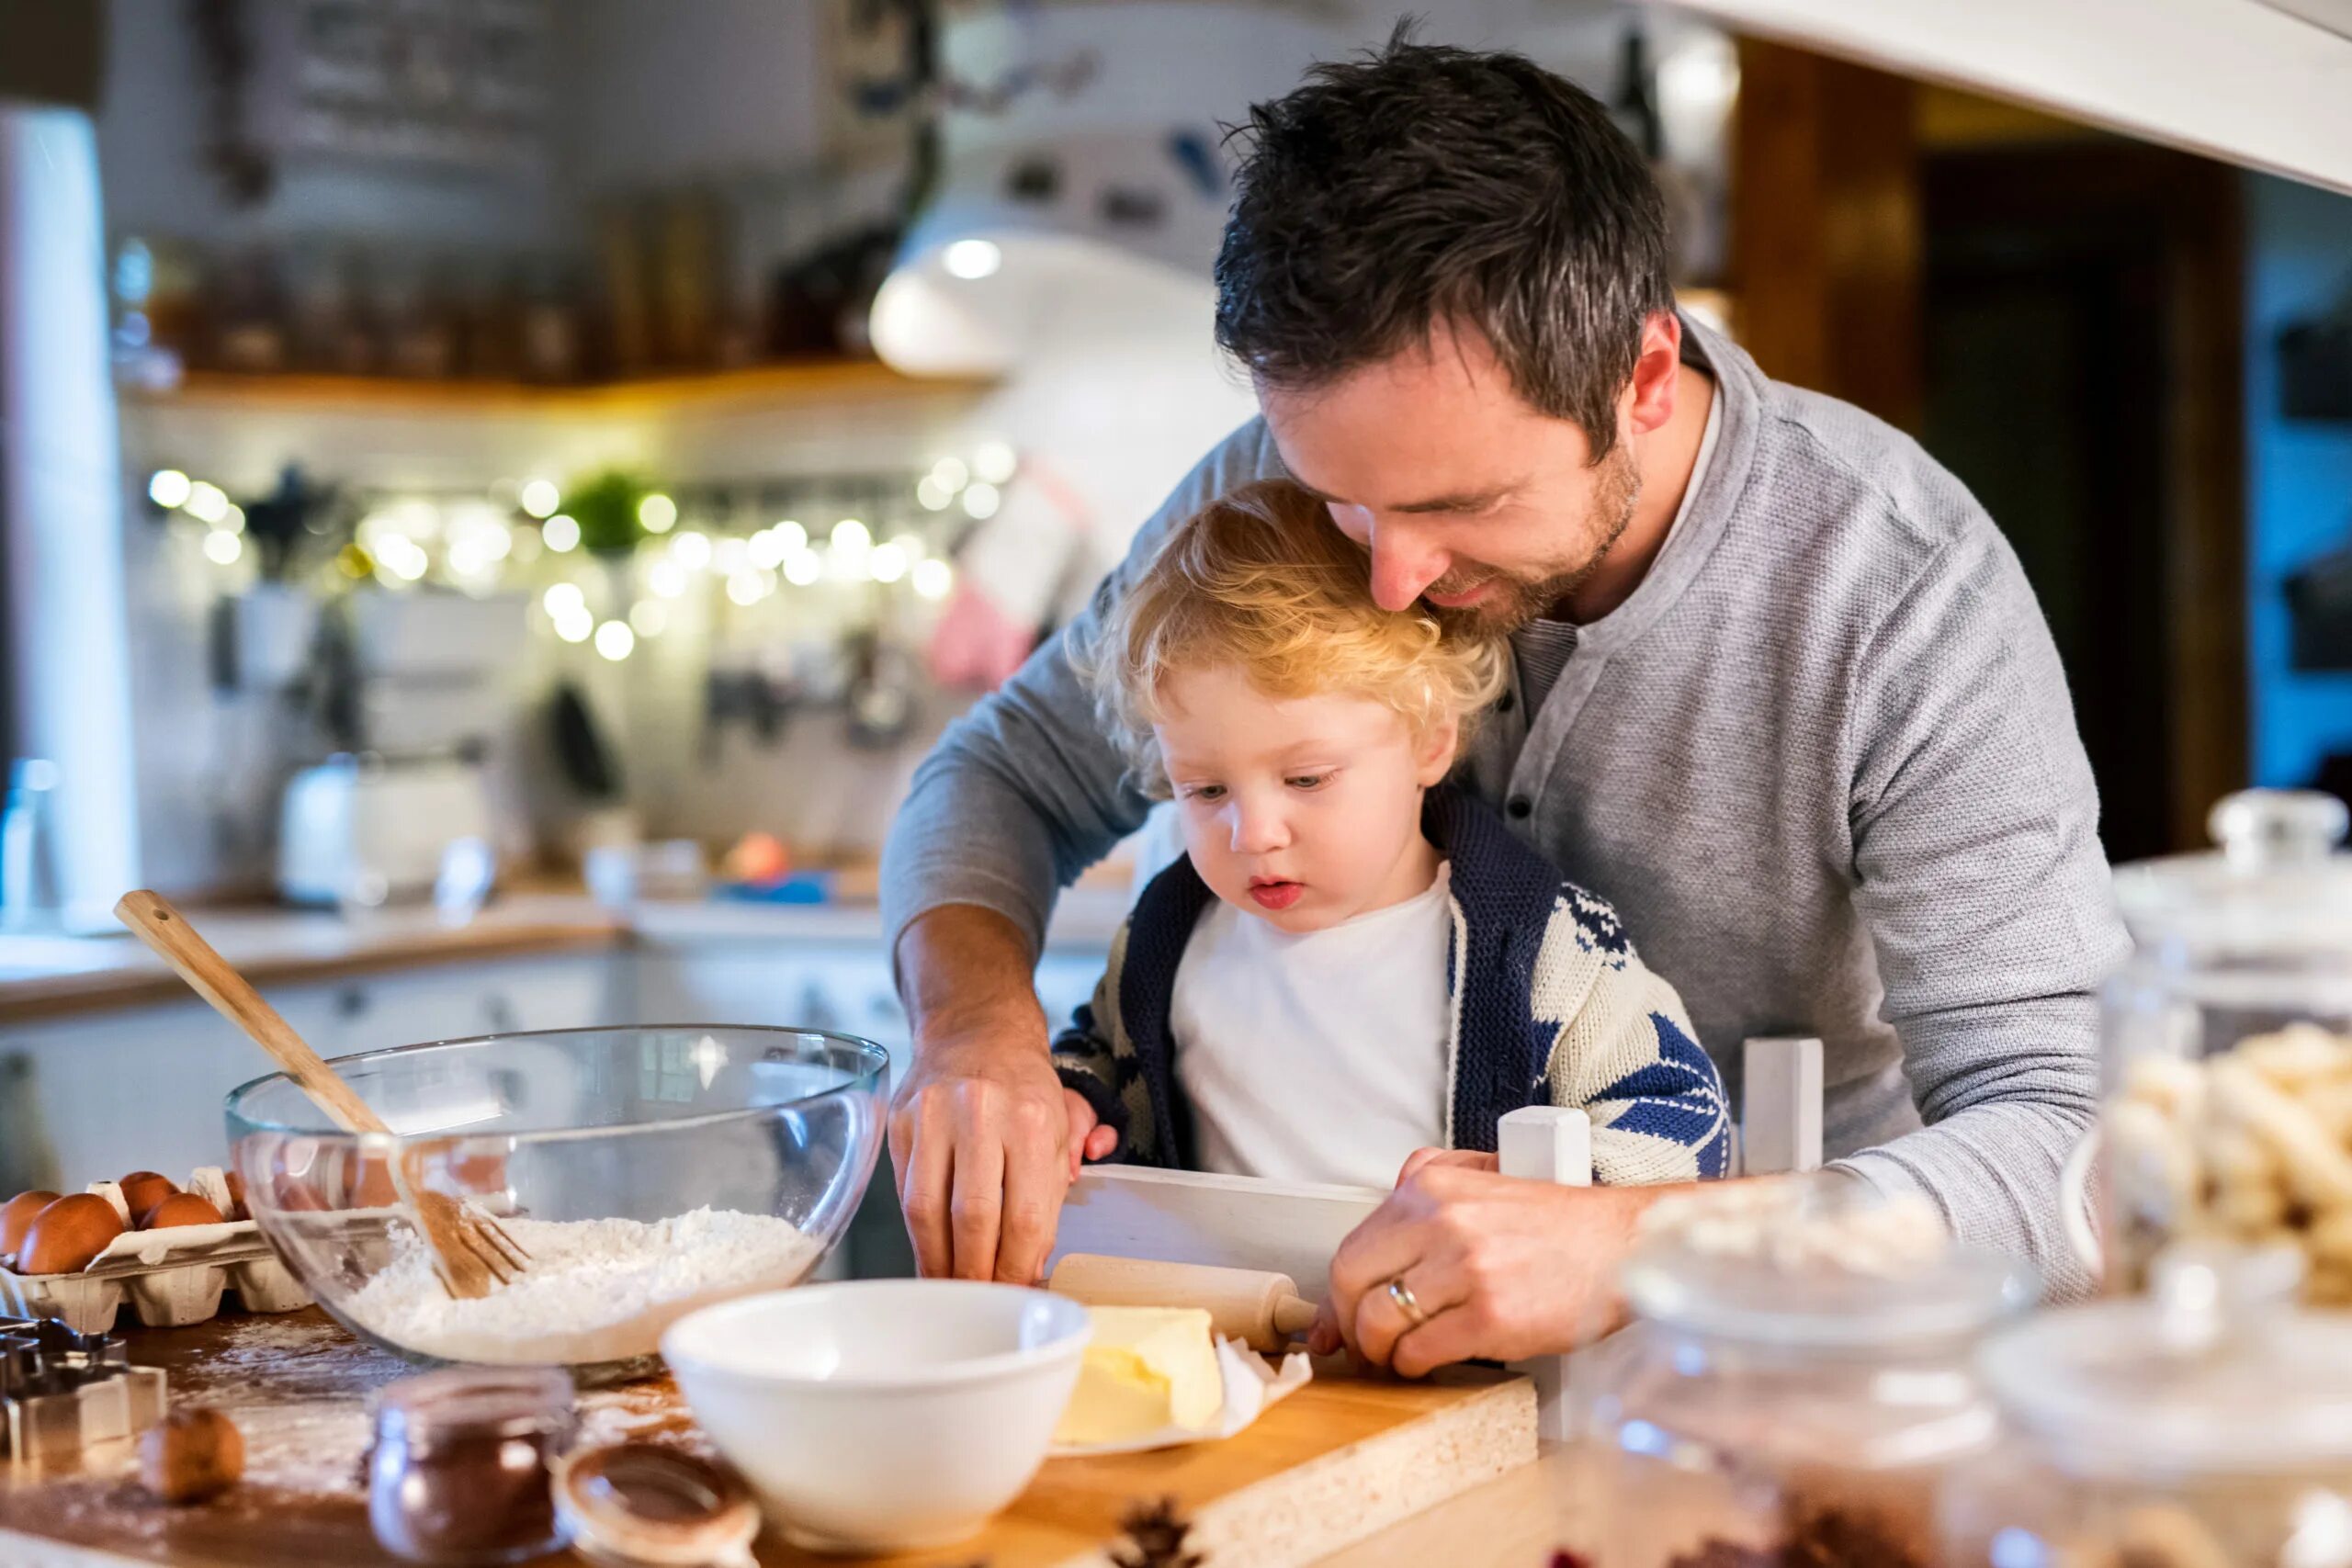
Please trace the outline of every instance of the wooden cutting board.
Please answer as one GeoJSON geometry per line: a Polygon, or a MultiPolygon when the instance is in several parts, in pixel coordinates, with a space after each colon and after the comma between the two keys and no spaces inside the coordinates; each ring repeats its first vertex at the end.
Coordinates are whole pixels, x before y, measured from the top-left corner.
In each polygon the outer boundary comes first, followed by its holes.
{"type": "MultiPolygon", "coordinates": [[[[988,1562],[994,1568],[1106,1564],[1133,1508],[1167,1498],[1193,1523],[1190,1543],[1218,1568],[1282,1568],[1309,1562],[1536,1457],[1534,1393],[1526,1378],[1464,1368],[1419,1383],[1351,1377],[1333,1367],[1231,1440],[1148,1454],[1049,1461],[1024,1495],[980,1537],[956,1549],[867,1562],[901,1567],[988,1562]]],[[[18,1568],[167,1563],[187,1568],[399,1568],[370,1536],[358,1476],[370,1393],[413,1369],[357,1343],[315,1309],[282,1316],[228,1315],[186,1329],[132,1331],[133,1359],[167,1368],[174,1399],[216,1403],[240,1423],[249,1449],[247,1483],[214,1503],[175,1510],[153,1502],[129,1475],[129,1455],[100,1455],[85,1474],[28,1479],[0,1463],[0,1564],[18,1568]]],[[[583,1392],[581,1426],[588,1441],[643,1439],[698,1446],[702,1439],[668,1378],[583,1392]]],[[[765,1568],[828,1562],[769,1539],[758,1554],[765,1568]]],[[[578,1562],[567,1552],[543,1561],[578,1562]]]]}
{"type": "MultiPolygon", "coordinates": [[[[1216,1568],[1281,1568],[1308,1563],[1537,1457],[1534,1389],[1527,1378],[1464,1368],[1423,1383],[1357,1379],[1318,1370],[1317,1378],[1267,1412],[1250,1429],[1227,1440],[1143,1454],[1048,1461],[1024,1495],[978,1538],[958,1547],[871,1561],[896,1568],[937,1568],[984,1562],[996,1568],[1098,1568],[1124,1536],[1123,1521],[1140,1505],[1166,1498],[1193,1525],[1186,1545],[1216,1568]]],[[[780,1546],[761,1555],[763,1564],[795,1566],[839,1562],[780,1546]]]]}

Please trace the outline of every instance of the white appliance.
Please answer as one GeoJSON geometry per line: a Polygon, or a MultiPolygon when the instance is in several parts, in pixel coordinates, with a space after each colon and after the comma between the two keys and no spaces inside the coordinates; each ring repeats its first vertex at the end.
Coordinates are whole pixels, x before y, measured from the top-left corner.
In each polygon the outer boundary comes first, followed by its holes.
{"type": "Polygon", "coordinates": [[[387,761],[345,755],[301,771],[288,784],[282,801],[277,879],[280,896],[296,904],[365,908],[432,895],[447,847],[459,840],[490,841],[492,820],[481,765],[450,756],[387,761]]]}

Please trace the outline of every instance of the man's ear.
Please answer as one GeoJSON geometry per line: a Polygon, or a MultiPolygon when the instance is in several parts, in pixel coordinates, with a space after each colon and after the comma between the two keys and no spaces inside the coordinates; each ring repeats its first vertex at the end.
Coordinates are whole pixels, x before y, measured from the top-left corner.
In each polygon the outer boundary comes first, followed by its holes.
{"type": "Polygon", "coordinates": [[[1682,333],[1680,321],[1672,311],[1653,311],[1645,324],[1634,371],[1623,399],[1623,419],[1631,433],[1639,436],[1668,424],[1675,411],[1682,333]]]}
{"type": "Polygon", "coordinates": [[[1415,757],[1417,783],[1423,788],[1432,787],[1444,779],[1453,765],[1460,739],[1460,725],[1457,717],[1449,715],[1441,721],[1430,726],[1419,739],[1415,757]]]}

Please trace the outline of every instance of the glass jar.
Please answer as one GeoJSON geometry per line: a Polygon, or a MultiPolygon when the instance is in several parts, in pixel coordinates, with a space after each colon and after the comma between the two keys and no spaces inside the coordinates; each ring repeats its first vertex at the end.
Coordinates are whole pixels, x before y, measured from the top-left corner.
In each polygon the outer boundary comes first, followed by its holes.
{"type": "Polygon", "coordinates": [[[2219,852],[2175,857],[2119,868],[2113,882],[2137,952],[2104,995],[2105,1106],[2102,1117],[2106,1273],[2113,1288],[2144,1290],[2155,1255],[2176,1240],[2213,1240],[2256,1247],[2284,1241],[2304,1251],[2307,1299],[2312,1305],[2352,1306],[2352,856],[2337,852],[2347,824],[2345,805],[2327,795],[2253,790],[2225,798],[2211,815],[2219,852]]]}
{"type": "Polygon", "coordinates": [[[1951,1568],[2352,1568],[2352,1323],[2340,1314],[2298,1309],[2269,1292],[2239,1289],[2222,1253],[2190,1247],[2160,1261],[2149,1296],[2105,1301],[2043,1314],[1987,1341],[1980,1370],[2001,1411],[2011,1438],[1951,1475],[1939,1507],[1943,1547],[1951,1568]]]}
{"type": "MultiPolygon", "coordinates": [[[[1984,1330],[2031,1303],[2038,1287],[2028,1265],[1952,1247],[1924,1201],[1870,1205],[1841,1178],[1780,1196],[1787,1213],[1738,1215],[1648,1236],[1630,1258],[1623,1281],[1637,1322],[1586,1356],[1579,1372],[1589,1444],[1577,1516],[1585,1556],[1608,1568],[1680,1568],[1802,1562],[1811,1568],[1902,1568],[1932,1562],[1934,1496],[1944,1467],[1990,1443],[1998,1423],[1972,1371],[1972,1353],[1984,1330]]],[[[1744,1188],[1741,1205],[1764,1201],[1744,1188]]]]}
{"type": "Polygon", "coordinates": [[[455,1368],[401,1380],[383,1389],[376,1407],[374,1444],[368,1461],[370,1523],[379,1544],[399,1558],[440,1568],[491,1568],[539,1556],[560,1544],[549,1466],[571,1435],[574,1385],[561,1368],[455,1368]]]}

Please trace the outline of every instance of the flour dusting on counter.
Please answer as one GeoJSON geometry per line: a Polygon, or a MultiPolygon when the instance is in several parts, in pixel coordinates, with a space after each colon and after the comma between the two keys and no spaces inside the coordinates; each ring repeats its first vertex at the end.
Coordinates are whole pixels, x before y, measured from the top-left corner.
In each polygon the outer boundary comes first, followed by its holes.
{"type": "Polygon", "coordinates": [[[782,1218],[705,1208],[651,1224],[624,1219],[554,1222],[509,1217],[500,1223],[530,1255],[529,1268],[514,1280],[477,1300],[451,1299],[439,1282],[421,1236],[402,1231],[390,1263],[342,1305],[350,1318],[390,1343],[444,1359],[503,1364],[597,1363],[651,1355],[669,1324],[707,1302],[797,1282],[820,1259],[820,1245],[782,1218]]]}

